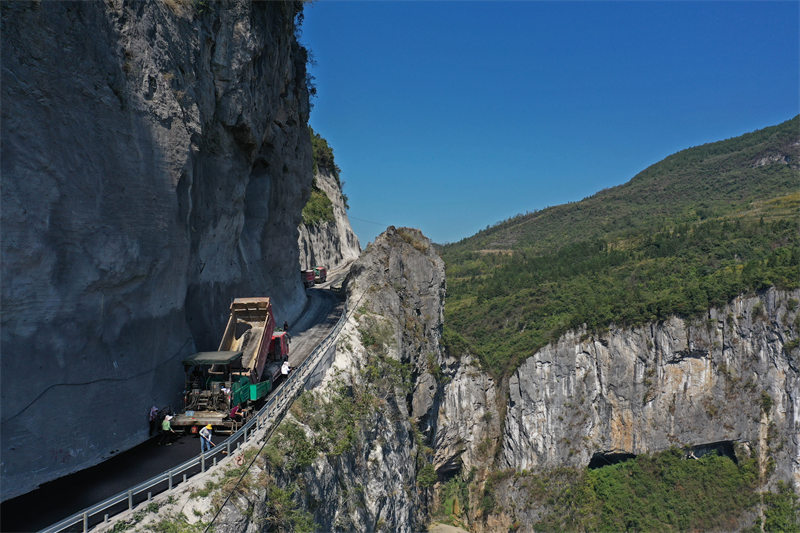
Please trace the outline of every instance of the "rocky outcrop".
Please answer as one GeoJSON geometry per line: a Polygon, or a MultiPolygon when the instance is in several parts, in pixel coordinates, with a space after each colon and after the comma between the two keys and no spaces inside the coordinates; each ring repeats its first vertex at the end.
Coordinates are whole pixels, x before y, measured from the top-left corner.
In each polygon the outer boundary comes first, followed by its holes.
{"type": "MultiPolygon", "coordinates": [[[[800,352],[797,347],[800,291],[785,292],[772,289],[758,296],[740,297],[723,309],[711,309],[704,319],[686,320],[677,318],[633,329],[611,328],[601,335],[583,331],[571,332],[527,359],[507,381],[507,385],[495,383],[475,366],[470,357],[444,360],[443,367],[450,381],[442,388],[434,441],[439,480],[478,471],[478,486],[491,472],[545,472],[565,466],[579,467],[676,447],[700,454],[713,450],[734,457],[742,452],[758,459],[760,480],[766,489],[774,489],[779,481],[788,481],[800,490],[800,352]]],[[[511,475],[497,487],[495,497],[510,514],[486,515],[477,520],[480,495],[472,494],[471,527],[478,531],[495,531],[537,522],[545,510],[532,504],[524,482],[511,475]]],[[[756,516],[749,512],[740,517],[742,527],[751,525],[756,516]]]]}
{"type": "MultiPolygon", "coordinates": [[[[437,388],[436,369],[443,316],[444,266],[428,240],[417,230],[391,227],[379,236],[352,266],[346,281],[348,317],[337,344],[334,360],[319,387],[296,403],[283,425],[302,429],[293,433],[281,429],[268,444],[286,453],[291,459],[275,459],[276,452],[271,452],[273,466],[268,469],[279,487],[293,487],[296,505],[310,513],[318,531],[419,531],[424,528],[429,490],[418,480],[420,471],[432,458],[419,428],[429,426],[437,388]],[[319,450],[307,466],[298,466],[297,450],[305,449],[306,443],[327,443],[331,434],[340,435],[333,449],[319,450]],[[316,418],[314,412],[331,413],[316,418]]],[[[230,510],[219,528],[226,531],[245,531],[259,520],[275,520],[279,510],[263,507],[251,514],[254,520],[243,520],[242,512],[230,510]]],[[[264,488],[254,494],[265,494],[264,488]]]]}
{"type": "Polygon", "coordinates": [[[324,266],[331,270],[351,262],[357,258],[361,251],[358,239],[351,227],[347,215],[347,209],[340,183],[328,169],[320,168],[315,175],[316,186],[331,200],[333,212],[333,221],[328,221],[317,224],[301,224],[298,228],[298,246],[300,254],[300,269],[308,269],[317,266],[324,266]]]}
{"type": "Polygon", "coordinates": [[[468,355],[460,359],[447,357],[443,360],[442,373],[448,380],[439,396],[436,423],[432,436],[432,444],[435,451],[434,465],[440,477],[446,479],[460,472],[469,472],[473,467],[478,468],[485,467],[492,459],[497,447],[502,421],[503,403],[501,389],[492,377],[482,371],[477,362],[468,355]]]}
{"type": "Polygon", "coordinates": [[[315,502],[314,519],[322,530],[339,529],[365,531],[374,530],[379,522],[386,531],[418,531],[425,522],[425,490],[416,485],[419,468],[427,461],[414,435],[417,430],[414,424],[425,427],[435,392],[434,380],[431,375],[431,364],[438,360],[445,288],[443,263],[431,246],[430,241],[417,230],[390,227],[372,243],[351,269],[347,277],[348,307],[352,315],[343,329],[333,364],[320,388],[322,395],[343,383],[350,387],[365,386],[380,399],[377,406],[359,426],[359,434],[351,452],[337,456],[320,456],[309,471],[302,474],[311,490],[305,497],[306,503],[315,502]],[[356,487],[362,487],[364,507],[349,505],[344,502],[356,487]],[[397,380],[380,380],[397,371],[397,380]]]}
{"type": "Polygon", "coordinates": [[[2,311],[2,499],[25,492],[39,483],[90,465],[146,438],[149,406],[174,404],[182,383],[181,357],[196,349],[215,349],[233,296],[271,295],[279,322],[301,312],[306,297],[297,273],[296,229],[311,187],[311,150],[306,123],[309,111],[305,72],[306,53],[294,39],[295,3],[195,2],[180,0],[129,3],[113,0],[106,2],[35,2],[2,5],[2,311]]]}
{"type": "Polygon", "coordinates": [[[577,331],[542,349],[526,361],[509,380],[508,408],[502,438],[501,466],[515,469],[541,470],[563,465],[586,466],[594,454],[641,454],[672,448],[727,441],[746,443],[755,448],[769,451],[777,466],[773,478],[791,481],[800,489],[800,366],[797,352],[790,354],[786,344],[797,337],[797,302],[800,292],[785,293],[772,289],[760,297],[740,298],[724,309],[711,309],[705,319],[692,321],[679,319],[628,330],[615,328],[600,336],[577,331]]]}

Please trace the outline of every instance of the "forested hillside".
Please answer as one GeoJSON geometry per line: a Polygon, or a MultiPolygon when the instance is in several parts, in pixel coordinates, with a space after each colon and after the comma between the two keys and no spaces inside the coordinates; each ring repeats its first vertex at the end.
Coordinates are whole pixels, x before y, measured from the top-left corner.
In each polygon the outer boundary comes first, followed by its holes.
{"type": "Polygon", "coordinates": [[[800,239],[798,235],[798,210],[800,203],[800,116],[788,122],[731,139],[681,151],[646,169],[624,185],[606,190],[582,201],[519,216],[442,249],[447,268],[448,288],[444,339],[455,353],[468,347],[495,376],[505,375],[540,347],[584,323],[591,329],[602,329],[610,324],[635,325],[672,316],[695,316],[740,294],[775,286],[785,289],[797,287],[800,262],[800,239]]]}

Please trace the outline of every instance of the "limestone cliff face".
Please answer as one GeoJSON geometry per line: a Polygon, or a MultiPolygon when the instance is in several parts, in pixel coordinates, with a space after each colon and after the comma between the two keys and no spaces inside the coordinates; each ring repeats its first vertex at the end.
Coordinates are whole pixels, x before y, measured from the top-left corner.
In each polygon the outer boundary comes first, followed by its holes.
{"type": "Polygon", "coordinates": [[[787,353],[786,342],[796,337],[797,298],[800,292],[787,293],[771,290],[760,297],[740,298],[724,309],[712,309],[704,320],[688,321],[675,318],[666,322],[628,330],[612,328],[608,333],[595,338],[579,332],[562,337],[556,344],[547,346],[526,361],[509,380],[508,407],[502,439],[501,465],[511,468],[531,470],[566,465],[587,465],[594,453],[642,453],[662,450],[674,446],[691,446],[722,441],[742,441],[764,451],[768,446],[777,465],[775,476],[800,486],[800,368],[796,354],[787,353]],[[774,436],[768,443],[766,429],[772,424],[774,436]]]}
{"type": "Polygon", "coordinates": [[[309,471],[303,474],[311,493],[305,498],[316,503],[315,520],[322,530],[373,531],[379,522],[386,531],[419,531],[425,523],[426,491],[417,485],[418,469],[427,460],[422,457],[421,443],[415,440],[412,422],[424,427],[433,402],[436,387],[430,366],[438,359],[445,285],[443,263],[430,245],[430,241],[417,230],[391,227],[376,239],[352,267],[347,279],[348,307],[353,313],[345,327],[333,363],[320,388],[323,394],[342,383],[370,387],[380,399],[378,406],[360,426],[360,432],[351,451],[338,457],[320,456],[309,471]],[[375,376],[370,369],[377,367],[382,377],[397,367],[392,364],[385,365],[388,360],[404,365],[409,372],[396,381],[375,387],[375,376]],[[355,487],[362,487],[364,506],[354,505],[349,500],[355,487]]]}
{"type": "MultiPolygon", "coordinates": [[[[581,331],[570,333],[530,356],[507,381],[507,390],[480,371],[469,357],[459,360],[445,359],[442,367],[451,379],[442,389],[435,439],[436,467],[443,477],[475,468],[486,473],[496,469],[539,472],[562,466],[586,467],[595,454],[635,454],[656,452],[675,446],[696,447],[726,441],[756,455],[766,487],[772,488],[782,479],[800,490],[800,353],[797,348],[799,291],[785,292],[772,289],[758,296],[738,298],[723,309],[711,309],[703,320],[676,319],[632,329],[613,328],[599,336],[581,331]]],[[[513,516],[486,516],[471,525],[477,530],[506,530],[512,523],[535,524],[540,509],[530,508],[525,492],[509,479],[495,496],[513,516]]]]}
{"type": "Polygon", "coordinates": [[[316,225],[301,224],[298,228],[299,235],[298,240],[300,269],[308,269],[318,265],[326,267],[330,270],[351,262],[357,258],[361,251],[358,239],[351,227],[347,215],[347,210],[340,184],[328,169],[320,168],[315,175],[315,181],[319,189],[326,194],[331,201],[333,209],[334,220],[316,225]]]}
{"type": "Polygon", "coordinates": [[[306,53],[294,39],[295,4],[234,1],[199,3],[182,0],[131,3],[114,0],[104,2],[9,3],[2,6],[2,317],[2,499],[20,494],[49,479],[95,464],[115,451],[137,444],[147,436],[146,413],[150,405],[174,405],[182,383],[181,357],[196,349],[216,349],[231,298],[244,295],[272,295],[279,321],[301,312],[306,297],[297,274],[296,228],[311,186],[311,150],[306,123],[309,109],[305,73],[306,53]]]}
{"type": "MultiPolygon", "coordinates": [[[[296,486],[294,499],[297,505],[310,513],[319,531],[419,531],[424,529],[429,490],[418,483],[419,470],[429,461],[430,452],[423,449],[424,438],[417,428],[428,426],[437,387],[432,371],[439,357],[439,341],[443,316],[444,266],[428,240],[417,230],[391,227],[372,243],[351,268],[346,281],[349,316],[340,336],[332,363],[321,383],[312,393],[319,402],[313,410],[319,410],[325,402],[338,402],[331,413],[359,413],[347,427],[328,426],[328,416],[312,423],[300,397],[285,422],[299,426],[309,442],[324,442],[330,433],[353,431],[352,439],[339,440],[337,453],[318,453],[308,467],[292,468],[291,461],[271,470],[276,487],[296,486]]],[[[253,512],[244,514],[232,507],[219,527],[226,531],[247,531],[266,520],[275,520],[278,511],[257,503],[253,512]]],[[[290,455],[301,446],[294,442],[287,443],[280,430],[268,445],[283,448],[290,455]]],[[[258,498],[249,495],[250,505],[258,498]]]]}

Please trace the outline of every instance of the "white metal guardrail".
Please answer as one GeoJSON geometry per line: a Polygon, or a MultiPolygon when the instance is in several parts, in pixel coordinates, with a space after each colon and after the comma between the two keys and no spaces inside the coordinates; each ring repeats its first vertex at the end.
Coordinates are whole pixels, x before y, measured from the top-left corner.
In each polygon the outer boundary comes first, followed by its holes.
{"type": "Polygon", "coordinates": [[[88,532],[90,528],[108,521],[109,517],[134,508],[143,502],[150,501],[154,495],[171,490],[196,474],[202,473],[217,465],[220,455],[228,456],[239,449],[260,430],[271,425],[305,385],[324,354],[335,341],[345,322],[347,315],[347,307],[345,303],[340,317],[332,330],[316,347],[306,359],[274,390],[258,413],[227,439],[210,450],[105,500],[76,513],[65,519],[42,530],[41,533],[57,533],[65,531],[79,531],[88,532]]]}

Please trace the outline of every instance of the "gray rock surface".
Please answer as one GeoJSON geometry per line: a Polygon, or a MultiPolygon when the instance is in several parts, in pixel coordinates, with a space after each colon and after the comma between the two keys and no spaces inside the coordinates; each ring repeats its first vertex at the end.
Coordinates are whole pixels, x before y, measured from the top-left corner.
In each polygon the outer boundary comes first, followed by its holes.
{"type": "Polygon", "coordinates": [[[306,123],[309,109],[305,73],[306,52],[295,42],[294,4],[234,1],[199,3],[182,0],[132,3],[113,0],[106,2],[4,2],[1,12],[2,64],[2,430],[2,500],[31,489],[41,482],[90,466],[147,438],[147,412],[151,404],[176,406],[182,382],[181,357],[197,349],[216,349],[231,299],[238,296],[272,296],[278,320],[291,319],[304,308],[305,296],[297,271],[297,225],[311,186],[311,150],[306,123]]]}
{"type": "Polygon", "coordinates": [[[442,367],[444,375],[450,380],[443,388],[437,411],[436,427],[433,436],[433,447],[435,451],[435,465],[438,472],[446,478],[458,472],[469,472],[473,467],[482,468],[489,464],[498,446],[502,420],[501,411],[502,401],[500,389],[492,378],[481,370],[476,361],[470,355],[459,359],[451,357],[446,358],[442,367]]]}
{"type": "Polygon", "coordinates": [[[353,265],[346,281],[348,308],[352,313],[343,330],[333,364],[319,390],[324,394],[326,389],[342,382],[364,382],[364,369],[374,360],[369,347],[365,347],[362,332],[376,322],[388,328],[389,335],[384,356],[409,366],[410,381],[393,390],[385,390],[385,406],[371,414],[372,418],[362,422],[359,437],[353,451],[338,457],[320,457],[304,477],[311,491],[305,503],[315,502],[315,520],[322,530],[371,531],[378,529],[389,531],[418,531],[424,526],[427,492],[416,485],[421,451],[415,439],[412,422],[422,429],[428,427],[436,388],[430,370],[438,359],[445,289],[444,266],[428,239],[417,230],[390,227],[374,241],[353,265]],[[363,488],[363,507],[347,502],[347,493],[356,487],[363,488]]]}
{"type": "MultiPolygon", "coordinates": [[[[739,297],[722,309],[711,309],[705,318],[697,320],[674,319],[633,329],[613,328],[599,336],[582,331],[570,332],[527,359],[505,384],[493,382],[469,357],[443,359],[442,368],[448,379],[438,400],[438,420],[433,438],[436,466],[442,479],[477,471],[478,483],[495,470],[542,472],[564,466],[587,467],[594,454],[635,454],[659,452],[674,446],[696,447],[728,440],[738,449],[755,453],[767,489],[774,489],[778,481],[788,481],[800,492],[800,351],[797,347],[800,291],[770,290],[758,296],[739,297]]],[[[529,532],[543,510],[532,505],[525,485],[511,474],[494,488],[494,497],[504,511],[487,516],[480,515],[480,494],[471,495],[470,527],[475,531],[504,531],[513,526],[529,532]]],[[[742,517],[742,528],[751,526],[756,517],[751,513],[742,517]]]]}
{"type": "Polygon", "coordinates": [[[739,441],[771,454],[777,464],[772,479],[790,481],[800,490],[800,353],[783,349],[788,341],[797,338],[797,303],[800,291],[788,293],[772,289],[759,297],[739,298],[723,309],[712,309],[704,320],[690,321],[674,318],[666,322],[633,329],[612,328],[606,335],[594,336],[579,332],[569,334],[535,353],[510,377],[507,415],[502,440],[501,466],[518,470],[540,470],[564,465],[587,466],[594,453],[649,453],[675,446],[693,446],[721,441],[739,441]]]}
{"type": "MultiPolygon", "coordinates": [[[[311,513],[319,531],[419,531],[424,529],[429,491],[417,483],[418,470],[427,460],[414,427],[428,427],[437,386],[429,370],[439,358],[439,342],[443,317],[444,283],[444,266],[428,239],[417,230],[391,227],[372,243],[351,268],[346,283],[349,316],[338,341],[333,363],[314,393],[328,399],[341,385],[368,392],[379,407],[371,410],[355,426],[356,437],[351,447],[339,455],[319,455],[309,467],[291,471],[280,469],[276,472],[276,482],[282,486],[296,484],[304,489],[295,495],[297,505],[311,513]],[[386,373],[379,372],[374,382],[369,368],[399,368],[399,364],[408,369],[407,380],[384,380],[386,373]],[[364,340],[374,334],[375,342],[364,340]],[[397,364],[385,364],[389,359],[397,364]]],[[[233,511],[219,527],[226,531],[251,531],[254,522],[265,517],[253,512],[253,521],[242,524],[242,512],[233,511]]],[[[311,442],[317,437],[310,426],[302,425],[311,442]]],[[[260,493],[256,490],[247,499],[255,500],[260,493]]],[[[295,423],[303,424],[302,420],[289,417],[295,423]]]]}
{"type": "Polygon", "coordinates": [[[358,258],[361,251],[360,244],[350,225],[340,184],[336,179],[327,169],[321,168],[315,175],[315,180],[318,188],[326,194],[331,201],[334,214],[334,221],[313,225],[300,224],[298,228],[298,245],[300,257],[300,269],[308,269],[317,266],[324,266],[331,270],[347,264],[358,258]]]}

